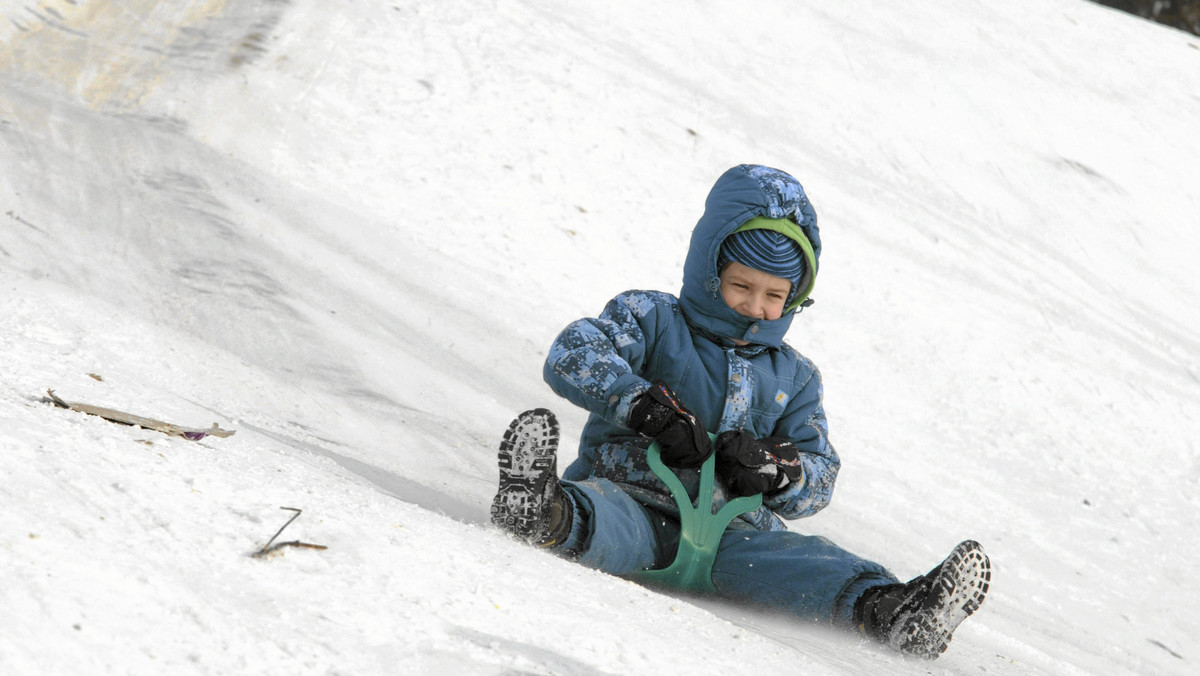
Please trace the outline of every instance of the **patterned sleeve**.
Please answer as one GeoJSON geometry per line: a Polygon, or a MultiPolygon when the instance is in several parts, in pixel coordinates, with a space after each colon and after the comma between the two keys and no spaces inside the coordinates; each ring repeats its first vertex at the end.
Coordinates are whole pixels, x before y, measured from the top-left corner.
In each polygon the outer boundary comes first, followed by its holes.
{"type": "Polygon", "coordinates": [[[788,410],[777,424],[773,435],[790,439],[800,451],[804,480],[791,482],[776,493],[764,495],[764,505],[785,519],[795,519],[813,515],[830,503],[841,460],[828,440],[828,426],[822,403],[823,388],[819,372],[813,365],[802,358],[813,374],[789,404],[788,410]]]}
{"type": "Polygon", "coordinates": [[[557,394],[616,425],[624,426],[633,400],[650,386],[641,375],[648,353],[653,350],[659,331],[668,324],[670,315],[678,311],[670,296],[656,292],[631,291],[621,294],[608,303],[599,317],[581,319],[571,323],[559,334],[552,345],[544,367],[544,379],[557,394]]]}

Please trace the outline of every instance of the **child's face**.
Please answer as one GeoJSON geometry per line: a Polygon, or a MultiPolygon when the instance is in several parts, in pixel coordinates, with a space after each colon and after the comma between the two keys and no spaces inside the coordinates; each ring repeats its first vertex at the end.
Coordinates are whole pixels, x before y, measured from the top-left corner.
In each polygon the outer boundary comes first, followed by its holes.
{"type": "Polygon", "coordinates": [[[775,320],[782,316],[786,301],[791,289],[791,283],[787,280],[746,266],[736,262],[730,262],[720,274],[722,296],[729,307],[744,316],[756,319],[775,320]]]}

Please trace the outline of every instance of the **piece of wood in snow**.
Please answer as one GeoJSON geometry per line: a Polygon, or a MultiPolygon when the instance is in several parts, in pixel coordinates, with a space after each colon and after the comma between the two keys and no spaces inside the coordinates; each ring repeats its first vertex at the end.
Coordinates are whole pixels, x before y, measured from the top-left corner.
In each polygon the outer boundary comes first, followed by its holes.
{"type": "Polygon", "coordinates": [[[127,425],[136,426],[195,441],[210,435],[223,438],[233,435],[235,431],[222,429],[214,422],[211,428],[207,429],[185,427],[112,409],[87,404],[66,402],[59,398],[53,391],[48,389],[47,393],[52,403],[57,406],[91,415],[95,415],[109,421],[127,425]]]}

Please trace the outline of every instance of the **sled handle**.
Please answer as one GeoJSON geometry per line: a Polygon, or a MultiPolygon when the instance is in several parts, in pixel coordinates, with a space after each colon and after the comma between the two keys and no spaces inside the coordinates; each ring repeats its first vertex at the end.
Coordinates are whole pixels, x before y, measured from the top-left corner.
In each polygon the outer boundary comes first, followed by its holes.
{"type": "Polygon", "coordinates": [[[762,494],[747,496],[728,501],[719,511],[713,514],[715,477],[715,453],[700,466],[700,480],[696,503],[694,507],[681,480],[661,461],[661,448],[655,441],[647,448],[647,459],[654,474],[667,485],[680,513],[680,537],[676,557],[671,565],[663,569],[641,571],[633,575],[632,579],[692,592],[717,592],[710,576],[722,535],[730,523],[738,516],[758,509],[762,504],[762,494]]]}

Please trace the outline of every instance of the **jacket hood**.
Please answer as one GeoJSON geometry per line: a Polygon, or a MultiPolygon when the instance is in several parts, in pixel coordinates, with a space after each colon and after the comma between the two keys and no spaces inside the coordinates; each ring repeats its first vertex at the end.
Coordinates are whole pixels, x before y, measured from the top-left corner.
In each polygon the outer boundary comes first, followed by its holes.
{"type": "Polygon", "coordinates": [[[787,219],[796,223],[808,244],[813,256],[811,278],[806,285],[810,291],[817,271],[821,247],[816,214],[800,183],[788,173],[765,166],[744,164],[729,169],[716,181],[705,202],[705,211],[694,229],[684,267],[683,287],[680,294],[680,305],[690,323],[710,333],[770,347],[780,346],[797,311],[792,305],[777,320],[757,320],[740,315],[727,305],[721,295],[717,261],[721,243],[732,233],[755,218],[787,219]]]}

